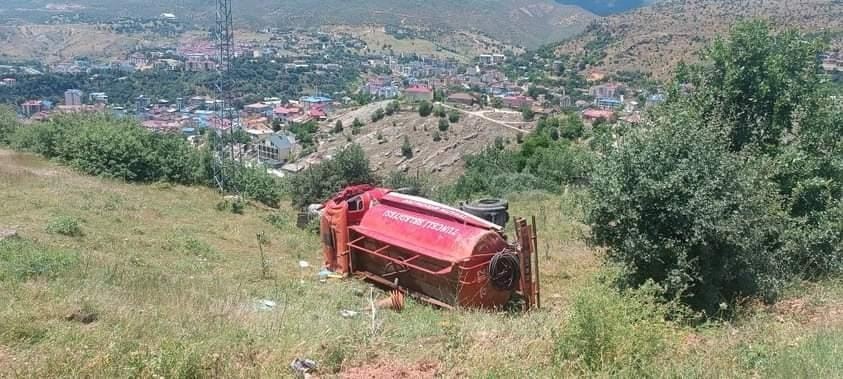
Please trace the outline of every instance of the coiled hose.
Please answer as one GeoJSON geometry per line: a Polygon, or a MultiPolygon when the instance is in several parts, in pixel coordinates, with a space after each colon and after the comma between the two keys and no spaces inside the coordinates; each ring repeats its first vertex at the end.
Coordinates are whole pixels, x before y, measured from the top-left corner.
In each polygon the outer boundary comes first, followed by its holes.
{"type": "Polygon", "coordinates": [[[509,291],[515,289],[520,278],[520,265],[517,255],[510,251],[506,250],[502,250],[493,256],[488,267],[488,275],[493,286],[501,290],[509,291]]]}

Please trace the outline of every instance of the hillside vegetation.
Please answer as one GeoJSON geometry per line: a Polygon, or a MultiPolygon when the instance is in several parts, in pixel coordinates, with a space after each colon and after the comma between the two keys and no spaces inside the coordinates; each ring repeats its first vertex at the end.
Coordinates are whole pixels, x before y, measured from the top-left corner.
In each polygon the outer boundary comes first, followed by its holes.
{"type": "Polygon", "coordinates": [[[204,188],[161,185],[135,185],[79,175],[32,155],[0,151],[0,227],[17,229],[19,238],[0,241],[0,342],[0,376],[27,377],[85,376],[90,377],[287,377],[289,363],[298,356],[317,360],[322,377],[363,377],[404,372],[429,377],[569,376],[590,373],[696,377],[761,375],[765,377],[833,377],[843,374],[838,358],[843,340],[843,284],[833,282],[794,290],[786,300],[773,307],[751,306],[752,312],[729,324],[696,329],[660,321],[644,293],[622,297],[595,280],[599,256],[579,243],[582,194],[512,196],[513,215],[539,215],[544,310],[526,314],[489,313],[466,310],[444,311],[413,303],[402,313],[378,312],[374,326],[368,313],[347,320],[338,314],[341,309],[366,309],[369,295],[368,286],[357,280],[319,282],[315,274],[320,261],[318,236],[294,228],[295,211],[285,206],[278,210],[247,207],[243,216],[215,210],[220,195],[204,188]],[[75,237],[55,233],[49,226],[64,220],[74,220],[81,232],[75,237]],[[263,276],[256,234],[264,233],[267,276],[263,276]],[[309,261],[312,267],[299,269],[299,260],[309,261]],[[262,299],[276,302],[273,308],[261,304],[262,299]]]}
{"type": "Polygon", "coordinates": [[[726,32],[738,21],[750,18],[758,18],[768,20],[778,27],[791,27],[815,34],[830,33],[833,42],[839,47],[843,41],[843,23],[839,22],[843,14],[843,3],[835,0],[808,0],[802,1],[772,0],[667,0],[634,10],[600,19],[593,24],[581,35],[560,45],[557,50],[557,54],[578,55],[593,67],[610,72],[625,71],[640,71],[651,74],[658,79],[668,79],[680,61],[697,62],[697,52],[719,34],[726,32]]]}
{"type": "MultiPolygon", "coordinates": [[[[287,367],[294,358],[314,358],[323,377],[705,377],[843,377],[843,221],[843,115],[816,58],[826,44],[797,31],[778,32],[763,22],[741,23],[707,49],[705,64],[681,66],[665,103],[647,113],[639,126],[596,124],[588,132],[577,119],[560,117],[538,120],[534,133],[518,138],[518,146],[506,150],[503,141],[466,158],[466,173],[457,183],[430,194],[445,201],[505,193],[514,216],[537,216],[543,309],[526,313],[439,310],[412,302],[403,312],[366,312],[367,304],[382,294],[359,281],[318,280],[319,236],[293,226],[297,207],[322,199],[349,182],[378,182],[359,146],[353,145],[290,180],[288,191],[272,191],[274,209],[255,203],[228,210],[220,206],[220,195],[205,187],[178,184],[203,184],[187,149],[175,137],[154,135],[108,118],[66,118],[42,124],[20,125],[9,112],[0,112],[0,143],[54,157],[55,163],[24,153],[0,150],[0,227],[0,303],[9,305],[0,309],[0,376],[71,377],[243,377],[292,375],[287,367]],[[102,178],[73,173],[59,163],[102,178]],[[341,316],[343,310],[360,311],[358,315],[341,316]]],[[[429,118],[447,111],[423,102],[418,115],[429,118]]],[[[386,119],[393,106],[371,114],[372,121],[386,119]]],[[[452,116],[448,114],[436,123],[443,132],[452,116]]]]}

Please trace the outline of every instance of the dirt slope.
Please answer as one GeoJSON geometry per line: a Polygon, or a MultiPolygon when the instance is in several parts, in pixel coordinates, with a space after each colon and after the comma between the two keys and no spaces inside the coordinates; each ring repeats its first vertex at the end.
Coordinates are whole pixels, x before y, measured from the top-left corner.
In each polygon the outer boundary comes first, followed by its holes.
{"type": "Polygon", "coordinates": [[[604,18],[582,35],[559,46],[558,53],[574,55],[583,53],[587,50],[602,49],[606,54],[596,67],[609,72],[625,70],[637,70],[651,73],[657,78],[666,78],[680,60],[693,61],[697,51],[708,43],[715,35],[724,33],[740,19],[759,18],[769,20],[777,26],[798,28],[805,31],[821,33],[829,32],[839,47],[843,38],[843,2],[832,0],[803,0],[799,1],[779,0],[669,0],[628,12],[604,18]],[[595,41],[607,36],[610,42],[605,47],[595,41]]]}

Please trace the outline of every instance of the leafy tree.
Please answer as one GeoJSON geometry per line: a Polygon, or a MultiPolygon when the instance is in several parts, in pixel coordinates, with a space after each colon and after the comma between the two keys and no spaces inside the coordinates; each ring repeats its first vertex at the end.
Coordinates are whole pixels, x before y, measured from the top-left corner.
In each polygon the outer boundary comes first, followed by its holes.
{"type": "Polygon", "coordinates": [[[832,221],[843,212],[843,151],[840,104],[833,104],[822,85],[824,79],[818,70],[816,58],[823,48],[821,43],[795,31],[775,33],[764,23],[750,22],[738,24],[727,38],[718,40],[709,48],[705,64],[685,67],[677,79],[689,80],[693,87],[675,85],[669,101],[650,115],[641,128],[627,131],[617,148],[602,147],[605,158],[598,164],[592,184],[594,203],[588,217],[594,243],[608,248],[607,257],[625,268],[622,284],[634,287],[653,279],[667,298],[680,300],[711,315],[720,311],[720,303],[730,303],[740,296],[760,296],[772,300],[784,282],[797,277],[810,279],[843,272],[843,223],[832,221]]]}
{"type": "Polygon", "coordinates": [[[493,108],[498,109],[502,108],[503,106],[503,102],[501,98],[496,96],[494,97],[492,97],[491,104],[493,108]]]}
{"type": "MultiPolygon", "coordinates": [[[[718,38],[705,52],[704,57],[711,63],[705,66],[685,67],[678,78],[690,77],[689,81],[693,86],[693,99],[696,106],[703,110],[707,120],[718,120],[728,130],[733,150],[740,150],[750,144],[777,146],[799,121],[817,109],[817,93],[821,79],[817,73],[821,71],[817,57],[826,47],[821,40],[809,38],[794,30],[774,34],[769,25],[761,20],[737,24],[728,39],[718,38]]],[[[670,96],[678,100],[682,96],[670,96]]]]}
{"type": "Polygon", "coordinates": [[[331,159],[310,167],[303,172],[290,178],[289,187],[291,192],[292,204],[296,207],[302,208],[310,204],[323,202],[332,194],[348,185],[370,183],[374,183],[376,179],[369,166],[369,162],[362,149],[359,145],[352,145],[340,151],[331,159]]]}
{"type": "Polygon", "coordinates": [[[521,110],[522,117],[524,121],[531,121],[534,119],[535,115],[531,108],[527,107],[523,107],[521,110]]]}
{"type": "Polygon", "coordinates": [[[409,141],[407,136],[404,136],[403,141],[401,148],[401,152],[404,157],[409,159],[413,157],[413,150],[412,146],[409,141]]]}
{"type": "Polygon", "coordinates": [[[563,138],[571,140],[575,140],[583,137],[584,129],[584,125],[580,117],[574,116],[569,116],[565,121],[561,123],[559,131],[559,135],[563,138]]]}
{"type": "Polygon", "coordinates": [[[432,113],[433,109],[433,107],[431,103],[427,101],[423,101],[419,104],[418,109],[419,115],[422,117],[427,117],[432,113]]]}
{"type": "Polygon", "coordinates": [[[343,129],[343,124],[341,120],[337,120],[331,132],[335,134],[342,133],[343,129]]]}

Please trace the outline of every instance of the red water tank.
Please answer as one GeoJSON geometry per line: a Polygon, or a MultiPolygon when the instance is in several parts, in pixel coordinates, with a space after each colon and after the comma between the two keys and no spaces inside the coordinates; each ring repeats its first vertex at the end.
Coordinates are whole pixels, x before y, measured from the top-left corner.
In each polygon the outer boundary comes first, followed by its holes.
{"type": "Polygon", "coordinates": [[[395,193],[389,193],[367,211],[359,225],[350,227],[349,245],[352,271],[377,281],[390,283],[427,296],[429,301],[445,306],[456,306],[493,308],[502,306],[509,300],[515,287],[500,288],[491,282],[488,275],[490,261],[495,255],[513,249],[500,232],[499,226],[456,209],[421,198],[395,193]]]}
{"type": "Polygon", "coordinates": [[[433,304],[445,307],[465,307],[498,308],[506,304],[515,292],[525,295],[529,306],[533,290],[530,273],[532,269],[530,261],[532,253],[531,228],[522,220],[515,225],[520,238],[508,242],[500,226],[452,207],[419,197],[373,188],[361,193],[359,188],[328,201],[323,213],[322,232],[326,263],[330,268],[332,263],[340,273],[360,275],[383,286],[399,289],[433,304]]]}

